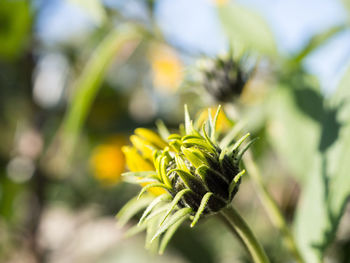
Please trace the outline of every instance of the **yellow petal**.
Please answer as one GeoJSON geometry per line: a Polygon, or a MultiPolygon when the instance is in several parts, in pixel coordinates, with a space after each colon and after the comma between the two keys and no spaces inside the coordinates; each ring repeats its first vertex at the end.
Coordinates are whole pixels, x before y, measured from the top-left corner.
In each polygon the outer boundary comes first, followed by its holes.
{"type": "Polygon", "coordinates": [[[148,129],[142,128],[138,128],[135,130],[135,134],[148,141],[153,145],[158,148],[161,149],[166,148],[164,147],[168,146],[166,142],[156,133],[148,129]]]}
{"type": "Polygon", "coordinates": [[[125,155],[126,159],[126,163],[130,171],[136,172],[139,171],[150,171],[154,170],[154,166],[148,161],[143,158],[138,152],[136,148],[129,146],[124,146],[122,149],[122,150],[125,155]]]}
{"type": "MultiPolygon", "coordinates": [[[[139,154],[136,148],[129,146],[123,146],[122,150],[126,157],[126,162],[128,167],[130,171],[136,172],[141,171],[150,171],[154,170],[154,166],[152,165],[139,154]]],[[[162,194],[166,192],[164,189],[158,187],[155,187],[148,189],[148,193],[149,192],[157,196],[162,194]]],[[[141,183],[140,185],[143,187],[150,183],[141,183]]]]}
{"type": "MultiPolygon", "coordinates": [[[[147,191],[152,194],[156,196],[158,196],[162,194],[166,193],[166,190],[162,189],[164,188],[156,187],[151,187],[153,188],[149,188],[147,191]]],[[[151,183],[142,183],[141,186],[143,187],[151,183]]]]}
{"type": "Polygon", "coordinates": [[[155,149],[153,145],[149,142],[136,135],[132,135],[131,137],[130,135],[130,140],[135,148],[142,153],[143,156],[148,160],[152,160],[153,156],[153,149],[155,149]]]}

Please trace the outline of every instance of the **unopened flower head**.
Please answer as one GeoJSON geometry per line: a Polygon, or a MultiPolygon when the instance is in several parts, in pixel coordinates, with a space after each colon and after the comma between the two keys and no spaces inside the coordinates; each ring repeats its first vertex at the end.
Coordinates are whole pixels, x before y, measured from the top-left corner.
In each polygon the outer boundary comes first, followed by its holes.
{"type": "Polygon", "coordinates": [[[195,128],[197,122],[193,123],[185,105],[185,124],[180,127],[180,133],[170,134],[163,124],[160,128],[163,139],[154,132],[144,129],[137,129],[131,139],[134,146],[124,148],[130,172],[125,174],[127,180],[140,184],[144,186],[137,198],[133,200],[123,208],[119,215],[120,220],[126,222],[132,215],[126,211],[136,208],[147,207],[139,222],[138,229],[147,228],[148,233],[152,233],[148,243],[158,240],[160,253],[162,252],[170,238],[180,224],[187,219],[191,220],[192,228],[200,218],[215,213],[230,204],[238,190],[241,178],[246,170],[240,170],[239,163],[244,152],[249,147],[249,143],[239,151],[239,147],[249,135],[249,133],[235,141],[235,128],[218,142],[218,135],[215,128],[220,111],[220,106],[213,119],[209,111],[208,121],[203,124],[200,129],[195,128]],[[144,170],[136,165],[143,165],[144,170]]]}
{"type": "Polygon", "coordinates": [[[232,55],[228,55],[212,59],[205,59],[200,63],[199,67],[201,74],[201,84],[216,101],[223,102],[230,101],[232,98],[240,96],[247,82],[251,75],[252,71],[247,69],[244,62],[245,58],[243,57],[240,59],[235,59],[232,55]]]}

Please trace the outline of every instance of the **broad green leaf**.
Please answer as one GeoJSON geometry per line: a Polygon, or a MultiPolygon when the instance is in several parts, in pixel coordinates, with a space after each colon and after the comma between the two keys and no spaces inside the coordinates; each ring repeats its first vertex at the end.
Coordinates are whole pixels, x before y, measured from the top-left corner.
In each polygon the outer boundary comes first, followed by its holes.
{"type": "Polygon", "coordinates": [[[304,189],[298,210],[295,228],[298,242],[308,263],[319,262],[324,255],[325,250],[334,239],[342,215],[344,211],[345,205],[350,196],[350,179],[349,175],[350,165],[350,105],[349,101],[350,95],[349,85],[350,81],[350,68],[349,68],[339,86],[337,91],[330,99],[328,105],[328,110],[323,117],[322,124],[322,131],[318,147],[319,151],[315,158],[312,171],[309,175],[308,181],[304,189]]]}
{"type": "Polygon", "coordinates": [[[234,51],[237,52],[247,51],[246,49],[273,56],[277,54],[277,50],[274,37],[269,27],[262,17],[261,17],[256,13],[246,8],[235,3],[224,5],[218,5],[218,14],[224,29],[233,45],[234,51]]]}
{"type": "MultiPolygon", "coordinates": [[[[268,139],[273,147],[279,155],[279,157],[290,171],[302,182],[308,177],[315,154],[317,151],[317,146],[320,135],[319,124],[314,120],[305,114],[303,112],[297,104],[295,96],[293,94],[294,90],[290,87],[281,86],[275,89],[272,94],[268,103],[269,111],[268,109],[267,129],[268,139]]],[[[309,101],[310,105],[314,105],[314,101],[310,97],[309,101]]],[[[310,91],[315,93],[318,91],[310,91]]]]}

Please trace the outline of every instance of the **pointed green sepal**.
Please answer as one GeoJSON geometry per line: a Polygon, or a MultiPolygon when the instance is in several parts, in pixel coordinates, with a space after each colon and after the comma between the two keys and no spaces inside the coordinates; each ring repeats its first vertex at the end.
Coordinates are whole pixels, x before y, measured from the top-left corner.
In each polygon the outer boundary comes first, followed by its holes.
{"type": "Polygon", "coordinates": [[[144,231],[147,228],[147,224],[143,224],[141,225],[135,225],[128,229],[123,235],[124,238],[128,238],[133,236],[139,233],[144,231]]]}
{"type": "Polygon", "coordinates": [[[224,176],[219,172],[218,172],[211,168],[206,165],[202,165],[196,169],[197,174],[203,179],[201,180],[207,180],[209,175],[213,180],[219,180],[223,181],[228,184],[229,182],[225,176],[224,176]]]}
{"type": "Polygon", "coordinates": [[[154,218],[160,216],[161,216],[169,209],[170,205],[170,203],[168,204],[163,205],[158,208],[154,208],[152,212],[147,216],[145,218],[143,221],[143,224],[147,224],[147,222],[148,222],[154,218]]]}
{"type": "Polygon", "coordinates": [[[250,141],[245,145],[243,149],[242,148],[238,154],[237,154],[236,158],[237,162],[240,162],[241,158],[242,160],[243,155],[250,147],[250,146],[258,140],[258,138],[254,138],[254,139],[250,141]]]}
{"type": "Polygon", "coordinates": [[[166,247],[172,237],[178,228],[188,217],[184,216],[175,223],[170,227],[169,228],[164,235],[160,243],[159,248],[159,254],[161,255],[163,254],[166,247]]]}
{"type": "Polygon", "coordinates": [[[179,210],[168,218],[165,223],[161,226],[151,240],[151,242],[152,242],[169,228],[180,220],[184,218],[188,218],[192,212],[193,210],[190,208],[186,207],[179,210]]]}
{"type": "Polygon", "coordinates": [[[152,212],[153,208],[154,208],[159,204],[165,201],[170,201],[171,199],[171,195],[167,193],[166,193],[157,197],[148,205],[146,209],[143,213],[138,223],[138,225],[141,225],[144,221],[147,216],[152,212]]]}
{"type": "Polygon", "coordinates": [[[151,176],[155,176],[156,174],[156,172],[154,171],[141,171],[139,172],[128,172],[122,173],[122,176],[125,177],[132,177],[130,176],[137,177],[147,177],[147,178],[151,176]]]}
{"type": "Polygon", "coordinates": [[[216,135],[216,129],[218,117],[221,109],[221,105],[219,105],[215,114],[212,125],[212,132],[210,137],[212,141],[213,139],[213,142],[216,138],[215,139],[216,135]]]}
{"type": "Polygon", "coordinates": [[[161,220],[160,222],[160,226],[161,226],[170,214],[173,211],[180,200],[186,193],[191,192],[191,190],[189,189],[184,189],[179,192],[178,192],[172,201],[170,207],[164,216],[161,220]]]}
{"type": "Polygon", "coordinates": [[[186,134],[191,134],[192,130],[193,130],[191,121],[190,116],[188,109],[188,107],[185,103],[184,107],[185,123],[185,130],[186,134]]]}
{"type": "Polygon", "coordinates": [[[236,186],[238,183],[240,179],[245,173],[247,171],[243,170],[237,174],[232,181],[229,186],[229,198],[231,199],[236,186]]]}
{"type": "Polygon", "coordinates": [[[167,187],[165,184],[161,183],[150,183],[152,184],[147,184],[147,185],[143,187],[139,194],[137,198],[140,199],[143,194],[149,189],[151,188],[158,187],[162,188],[166,190],[171,190],[171,188],[167,187]]]}
{"type": "Polygon", "coordinates": [[[156,123],[157,129],[159,134],[164,141],[166,141],[168,137],[170,134],[169,130],[168,129],[162,120],[157,120],[156,123]]]}
{"type": "Polygon", "coordinates": [[[198,221],[204,210],[205,209],[210,197],[214,194],[210,192],[207,192],[203,197],[201,201],[201,203],[197,211],[191,224],[191,227],[194,227],[198,221]]]}
{"type": "Polygon", "coordinates": [[[208,135],[211,137],[214,130],[215,129],[213,125],[213,121],[211,112],[211,108],[208,108],[208,135]]]}
{"type": "Polygon", "coordinates": [[[151,251],[153,253],[157,253],[159,248],[160,238],[160,236],[157,237],[153,239],[153,238],[155,235],[157,233],[159,220],[161,216],[161,214],[153,218],[147,222],[146,238],[145,247],[146,249],[151,251]]]}
{"type": "Polygon", "coordinates": [[[230,132],[225,135],[221,140],[219,144],[220,148],[223,149],[227,147],[232,144],[232,143],[239,133],[240,133],[244,126],[242,122],[238,122],[230,131],[230,132]]]}
{"type": "Polygon", "coordinates": [[[174,172],[176,172],[187,187],[193,191],[193,192],[198,194],[200,195],[204,194],[207,190],[205,187],[205,186],[201,180],[197,177],[181,169],[173,169],[169,171],[169,173],[174,172]]]}
{"type": "Polygon", "coordinates": [[[212,153],[216,153],[216,147],[212,140],[211,140],[206,132],[206,124],[205,122],[202,126],[202,132],[204,136],[205,140],[208,144],[209,145],[210,145],[212,152],[212,153]]]}
{"type": "Polygon", "coordinates": [[[188,173],[190,173],[190,172],[184,161],[181,157],[181,156],[177,154],[176,153],[175,158],[176,167],[188,173]]]}
{"type": "Polygon", "coordinates": [[[229,150],[230,154],[233,154],[238,148],[250,135],[250,133],[248,133],[246,134],[239,139],[233,146],[229,147],[229,150]]]}
{"type": "Polygon", "coordinates": [[[208,151],[212,153],[215,153],[215,149],[213,148],[211,144],[209,144],[206,140],[197,138],[191,138],[183,141],[183,144],[186,148],[193,147],[193,146],[201,148],[208,151]]]}
{"type": "Polygon", "coordinates": [[[185,156],[192,164],[195,168],[197,168],[201,165],[203,164],[207,164],[207,160],[203,153],[199,150],[194,148],[189,148],[181,147],[181,150],[182,152],[185,156]]]}
{"type": "Polygon", "coordinates": [[[143,196],[143,198],[139,199],[136,196],[132,199],[126,204],[123,207],[118,213],[116,217],[118,220],[118,225],[123,226],[135,215],[140,211],[146,207],[153,201],[154,197],[150,195],[146,195],[148,196],[143,196]]]}
{"type": "Polygon", "coordinates": [[[180,149],[182,144],[181,140],[175,139],[177,140],[173,140],[169,142],[169,144],[176,153],[177,151],[177,153],[181,151],[180,149]]]}
{"type": "Polygon", "coordinates": [[[196,173],[200,176],[205,183],[206,186],[209,190],[210,191],[223,198],[226,200],[228,199],[229,195],[228,189],[229,185],[229,181],[220,173],[208,167],[208,166],[203,165],[196,169],[196,173]]]}
{"type": "Polygon", "coordinates": [[[167,138],[168,141],[177,140],[181,140],[182,136],[181,138],[181,135],[177,134],[170,134],[167,138]]]}
{"type": "Polygon", "coordinates": [[[167,156],[163,156],[161,159],[160,164],[160,172],[162,180],[162,181],[170,190],[172,187],[172,185],[170,179],[167,175],[167,171],[166,171],[168,163],[169,163],[169,158],[167,156]]]}

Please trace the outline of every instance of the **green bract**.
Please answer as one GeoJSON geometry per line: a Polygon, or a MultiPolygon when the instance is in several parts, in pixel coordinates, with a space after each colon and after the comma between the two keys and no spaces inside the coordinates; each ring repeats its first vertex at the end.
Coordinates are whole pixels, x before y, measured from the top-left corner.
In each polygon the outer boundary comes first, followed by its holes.
{"type": "Polygon", "coordinates": [[[239,151],[239,146],[248,138],[249,133],[237,140],[234,140],[235,132],[230,133],[219,141],[215,129],[218,116],[220,111],[219,107],[213,120],[209,111],[209,120],[203,124],[200,130],[195,128],[191,120],[186,105],[185,107],[185,124],[180,134],[169,134],[163,124],[161,134],[168,134],[166,140],[169,145],[161,149],[153,149],[153,157],[154,171],[132,172],[124,174],[130,181],[144,185],[138,197],[130,201],[118,214],[119,220],[123,223],[143,208],[147,207],[142,216],[137,227],[129,230],[133,233],[147,228],[148,239],[146,244],[150,247],[152,243],[156,243],[155,247],[162,253],[167,243],[179,225],[186,219],[190,219],[192,228],[200,218],[215,213],[230,204],[238,190],[241,179],[246,170],[240,170],[239,163],[243,154],[248,148],[252,141],[239,151]],[[154,187],[163,188],[165,193],[157,196],[152,195],[146,191],[154,187]]]}

